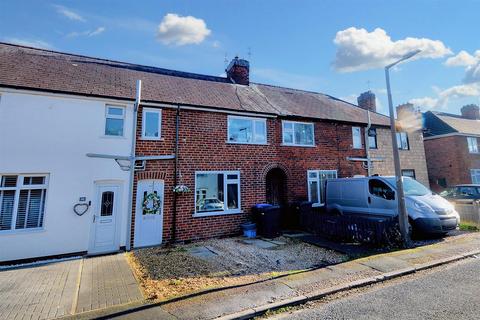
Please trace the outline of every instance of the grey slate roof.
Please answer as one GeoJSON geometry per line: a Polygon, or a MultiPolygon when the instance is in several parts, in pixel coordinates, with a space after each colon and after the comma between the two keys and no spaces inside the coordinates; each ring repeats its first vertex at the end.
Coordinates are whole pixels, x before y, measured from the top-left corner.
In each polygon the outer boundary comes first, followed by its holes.
{"type": "Polygon", "coordinates": [[[464,118],[459,115],[441,112],[430,111],[425,114],[425,124],[427,131],[426,130],[428,136],[452,133],[458,133],[476,135],[480,135],[480,120],[473,120],[464,118]]]}
{"type": "MultiPolygon", "coordinates": [[[[142,79],[142,100],[148,102],[180,104],[228,110],[262,113],[283,116],[291,116],[359,123],[365,123],[367,118],[365,109],[325,94],[253,83],[248,86],[232,84],[227,78],[203,75],[101,59],[32,48],[4,43],[0,43],[0,86],[76,94],[132,100],[135,95],[135,84],[137,79],[142,79]]],[[[376,113],[371,113],[372,124],[389,126],[389,117],[376,113]]]]}

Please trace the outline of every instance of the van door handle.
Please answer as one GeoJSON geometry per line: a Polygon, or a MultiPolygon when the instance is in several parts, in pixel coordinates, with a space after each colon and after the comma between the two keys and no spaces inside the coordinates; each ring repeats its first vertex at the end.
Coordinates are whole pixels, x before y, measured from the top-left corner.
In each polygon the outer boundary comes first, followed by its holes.
{"type": "Polygon", "coordinates": [[[371,197],[369,195],[368,199],[368,203],[371,204],[371,197]]]}

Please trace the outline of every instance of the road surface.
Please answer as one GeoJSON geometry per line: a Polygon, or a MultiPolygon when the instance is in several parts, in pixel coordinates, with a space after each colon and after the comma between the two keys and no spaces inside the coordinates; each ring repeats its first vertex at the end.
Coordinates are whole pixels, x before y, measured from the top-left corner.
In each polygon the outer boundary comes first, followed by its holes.
{"type": "Polygon", "coordinates": [[[278,314],[268,319],[363,319],[433,319],[437,320],[444,319],[480,319],[480,257],[437,269],[439,270],[418,276],[413,276],[406,280],[399,279],[380,285],[328,302],[317,302],[309,306],[300,307],[299,310],[278,314]]]}

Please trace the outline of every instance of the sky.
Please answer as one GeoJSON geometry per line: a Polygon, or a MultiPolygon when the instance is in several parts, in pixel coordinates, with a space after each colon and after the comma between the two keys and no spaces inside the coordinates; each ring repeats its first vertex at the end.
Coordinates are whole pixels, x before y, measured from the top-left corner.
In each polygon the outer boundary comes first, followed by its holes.
{"type": "Polygon", "coordinates": [[[361,92],[372,90],[377,96],[377,110],[388,115],[384,67],[412,50],[423,50],[418,55],[391,70],[391,81],[394,105],[410,102],[424,110],[434,110],[455,113],[465,104],[480,103],[480,39],[477,35],[480,0],[444,1],[374,1],[370,0],[356,1],[292,1],[283,0],[243,1],[218,0],[134,1],[87,0],[77,1],[42,1],[2,0],[0,4],[0,41],[44,48],[52,50],[216,76],[223,75],[227,63],[236,55],[250,61],[250,81],[325,93],[354,103],[361,92]]]}

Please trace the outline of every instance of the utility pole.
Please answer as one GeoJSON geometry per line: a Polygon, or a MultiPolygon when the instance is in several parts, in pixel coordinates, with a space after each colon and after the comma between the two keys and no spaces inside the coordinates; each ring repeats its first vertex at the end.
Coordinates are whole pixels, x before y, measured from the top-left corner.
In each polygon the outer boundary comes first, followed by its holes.
{"type": "Polygon", "coordinates": [[[399,223],[404,247],[410,247],[410,241],[408,215],[405,203],[405,198],[403,185],[398,147],[394,111],[391,92],[389,70],[394,66],[403,61],[409,59],[420,52],[420,50],[416,50],[406,54],[399,60],[385,67],[385,73],[389,107],[390,117],[391,134],[393,151],[393,157],[395,170],[397,194],[397,199],[399,211],[399,223]]]}

